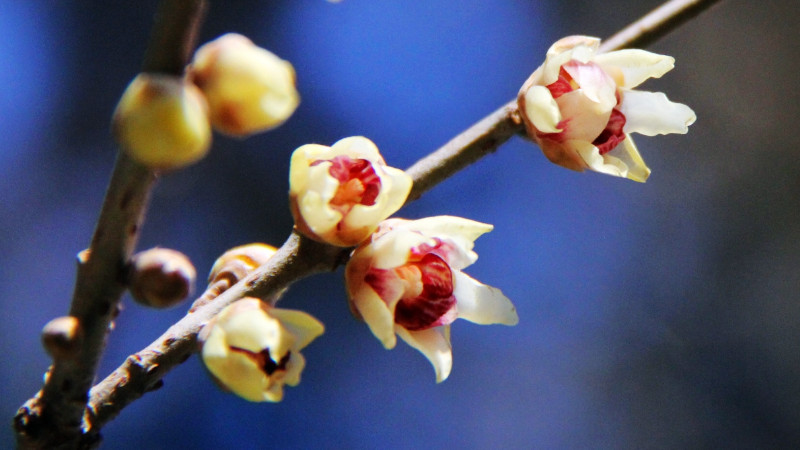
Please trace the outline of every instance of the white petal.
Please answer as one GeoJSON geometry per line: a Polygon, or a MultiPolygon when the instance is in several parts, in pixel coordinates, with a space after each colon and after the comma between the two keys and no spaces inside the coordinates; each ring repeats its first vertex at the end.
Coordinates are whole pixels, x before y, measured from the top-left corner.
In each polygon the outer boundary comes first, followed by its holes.
{"type": "Polygon", "coordinates": [[[599,150],[595,146],[588,142],[582,141],[570,141],[569,143],[578,153],[590,169],[598,172],[620,177],[627,177],[628,168],[626,164],[617,158],[606,155],[600,155],[599,150]]]}
{"type": "Polygon", "coordinates": [[[315,159],[332,159],[338,156],[347,156],[354,159],[364,159],[381,164],[385,163],[377,147],[372,141],[365,137],[361,136],[355,136],[342,139],[336,142],[329,148],[324,156],[315,159]]]}
{"type": "Polygon", "coordinates": [[[674,67],[674,58],[637,49],[626,49],[598,55],[593,60],[614,77],[617,71],[621,71],[622,79],[617,81],[624,88],[632,88],[640,84],[648,78],[659,78],[674,67]]]}
{"type": "Polygon", "coordinates": [[[592,59],[600,43],[598,38],[583,36],[569,36],[559,40],[549,48],[543,65],[540,79],[543,85],[547,85],[556,81],[560,70],[561,66],[572,60],[576,60],[585,63],[592,59]]]}
{"type": "Polygon", "coordinates": [[[419,351],[430,361],[434,368],[436,376],[436,383],[444,381],[450,374],[452,367],[452,352],[448,334],[447,333],[447,327],[439,327],[418,331],[410,331],[400,326],[395,326],[397,334],[409,345],[419,351]]]}
{"type": "Polygon", "coordinates": [[[407,222],[407,227],[430,235],[446,235],[452,237],[460,237],[466,241],[473,242],[480,236],[493,230],[493,225],[454,216],[442,215],[444,216],[434,216],[407,222]]]}
{"type": "Polygon", "coordinates": [[[371,256],[371,266],[380,269],[390,269],[398,267],[405,264],[408,260],[411,248],[426,243],[434,244],[431,238],[421,234],[402,229],[393,229],[375,238],[371,244],[369,244],[371,256]]]}
{"type": "Polygon", "coordinates": [[[561,114],[558,105],[549,90],[544,86],[531,86],[525,94],[525,113],[527,117],[537,130],[543,133],[556,133],[562,131],[556,127],[561,120],[561,114]]]}
{"type": "MultiPolygon", "coordinates": [[[[563,68],[573,79],[580,87],[580,91],[590,100],[600,105],[594,108],[601,111],[609,111],[617,104],[616,94],[617,86],[613,79],[599,66],[595,64],[585,64],[567,63],[563,68]]],[[[562,111],[564,117],[569,118],[568,114],[562,111]]]]}
{"type": "Polygon", "coordinates": [[[684,134],[688,132],[688,128],[696,119],[695,113],[686,105],[669,101],[665,94],[658,92],[652,92],[631,90],[624,91],[620,108],[626,119],[626,123],[623,130],[627,133],[635,132],[649,136],[674,133],[684,134]]]}
{"type": "Polygon", "coordinates": [[[481,325],[495,324],[516,325],[519,320],[515,307],[512,303],[499,289],[483,284],[460,271],[453,271],[455,284],[453,293],[456,298],[456,306],[458,317],[481,325]]]}
{"type": "Polygon", "coordinates": [[[649,176],[651,172],[640,155],[636,146],[631,136],[626,134],[626,138],[614,149],[606,154],[605,157],[616,157],[628,167],[627,178],[639,182],[645,182],[649,176]]]}

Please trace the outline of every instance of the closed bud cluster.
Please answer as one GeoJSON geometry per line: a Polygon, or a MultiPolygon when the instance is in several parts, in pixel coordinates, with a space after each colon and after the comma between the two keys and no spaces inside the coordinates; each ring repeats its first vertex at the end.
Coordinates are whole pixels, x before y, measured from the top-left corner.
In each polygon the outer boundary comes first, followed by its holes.
{"type": "Polygon", "coordinates": [[[205,93],[210,109],[211,124],[218,130],[227,134],[243,137],[273,128],[281,124],[290,117],[299,104],[299,95],[295,87],[295,73],[291,64],[268,51],[259,47],[242,35],[230,33],[200,47],[188,69],[188,77],[205,93]]]}
{"type": "Polygon", "coordinates": [[[141,73],[127,87],[118,104],[112,119],[112,132],[123,149],[136,161],[154,170],[171,170],[180,168],[196,162],[207,154],[211,143],[211,131],[206,100],[198,88],[181,77],[141,73]]]}
{"type": "Polygon", "coordinates": [[[225,308],[203,328],[198,337],[202,347],[201,356],[205,366],[222,387],[249,401],[256,402],[278,402],[283,399],[283,385],[296,386],[300,381],[300,375],[305,365],[305,360],[300,351],[324,331],[323,325],[310,315],[300,311],[276,308],[256,298],[247,297],[233,303],[225,308]]]}
{"type": "Polygon", "coordinates": [[[175,306],[187,298],[191,292],[196,278],[196,271],[190,260],[183,254],[177,251],[163,248],[154,248],[135,254],[132,259],[129,280],[129,287],[132,297],[139,303],[149,307],[164,308],[175,306]]]}

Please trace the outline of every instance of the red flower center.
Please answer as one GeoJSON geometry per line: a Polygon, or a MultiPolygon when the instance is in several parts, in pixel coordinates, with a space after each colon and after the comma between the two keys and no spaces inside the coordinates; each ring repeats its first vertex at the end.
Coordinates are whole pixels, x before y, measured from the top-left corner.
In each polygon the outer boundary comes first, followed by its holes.
{"type": "Polygon", "coordinates": [[[422,285],[421,294],[404,297],[396,305],[394,322],[409,330],[420,330],[446,324],[452,321],[447,314],[453,309],[456,301],[453,295],[453,280],[452,273],[448,264],[438,256],[429,253],[416,262],[410,262],[404,268],[418,273],[419,279],[422,285]]]}
{"type": "Polygon", "coordinates": [[[438,255],[428,252],[414,261],[410,261],[404,265],[390,270],[378,269],[370,269],[364,279],[383,299],[398,289],[402,289],[402,296],[395,308],[394,322],[409,330],[421,330],[451,323],[455,318],[454,308],[456,301],[453,295],[453,276],[449,265],[438,255]]]}
{"type": "MultiPolygon", "coordinates": [[[[604,155],[612,150],[626,138],[623,129],[626,119],[623,113],[617,109],[619,105],[620,100],[618,91],[617,96],[617,104],[611,112],[608,123],[604,129],[595,139],[592,144],[598,148],[600,155],[604,155]]],[[[563,66],[560,68],[558,80],[546,86],[550,92],[554,99],[556,99],[565,94],[580,88],[580,86],[566,71],[563,66]]],[[[548,133],[541,136],[544,137],[550,137],[555,139],[562,133],[548,133]]],[[[563,122],[557,125],[559,128],[563,128],[563,122]]]]}
{"type": "Polygon", "coordinates": [[[360,204],[368,206],[374,205],[381,188],[381,182],[370,161],[363,159],[353,159],[347,156],[341,155],[329,160],[319,160],[312,162],[311,167],[324,162],[330,162],[329,174],[339,181],[339,185],[330,205],[345,216],[355,204],[360,204]]]}
{"type": "Polygon", "coordinates": [[[615,107],[612,111],[608,122],[605,128],[600,134],[592,143],[595,146],[599,149],[600,155],[603,155],[614,149],[617,145],[625,139],[623,128],[626,122],[624,114],[615,107]]]}

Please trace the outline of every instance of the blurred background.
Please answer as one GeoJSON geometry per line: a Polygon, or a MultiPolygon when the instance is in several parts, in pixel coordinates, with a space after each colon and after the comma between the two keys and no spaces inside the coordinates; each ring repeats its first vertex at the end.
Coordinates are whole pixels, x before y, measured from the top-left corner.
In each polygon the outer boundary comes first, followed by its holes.
{"type": "MultiPolygon", "coordinates": [[[[281,306],[306,310],[326,323],[326,334],[303,351],[308,361],[300,386],[288,389],[281,404],[251,404],[216,389],[195,357],[167,375],[164,387],[134,403],[104,429],[105,448],[627,448],[786,448],[800,445],[800,144],[796,123],[800,113],[797,9],[794,0],[762,2],[727,0],[649,48],[676,57],[675,70],[642,86],[692,106],[699,117],[687,136],[637,137],[638,147],[654,173],[645,185],[592,173],[578,174],[550,164],[534,145],[517,138],[472,167],[451,178],[399,213],[409,219],[448,213],[494,224],[496,229],[476,242],[480,260],[466,272],[501,289],[516,303],[521,323],[513,328],[456,322],[451,330],[455,365],[450,379],[437,386],[428,360],[402,343],[389,352],[347,310],[341,270],[296,283],[281,306]]],[[[390,164],[404,169],[516,95],[519,86],[541,62],[550,43],[570,33],[607,37],[658,5],[658,1],[435,0],[430,2],[349,0],[334,5],[321,0],[212,2],[201,41],[235,30],[295,64],[302,104],[286,126],[243,141],[216,135],[211,156],[186,170],[163,177],[156,187],[140,243],[142,249],[158,245],[185,251],[203,275],[226,248],[254,241],[282,244],[293,225],[287,202],[289,154],[309,141],[328,145],[349,135],[365,135],[375,141],[390,164]]],[[[76,254],[88,244],[116,152],[107,127],[118,97],[139,68],[157,2],[35,1],[0,1],[0,250],[3,262],[0,266],[0,344],[5,360],[0,366],[0,413],[8,425],[17,408],[38,390],[49,361],[39,343],[39,330],[51,318],[66,314],[73,287],[76,254]]],[[[185,307],[156,312],[136,305],[127,296],[99,372],[102,377],[184,315],[185,307]]],[[[0,426],[0,448],[14,445],[10,426],[0,426]]]]}

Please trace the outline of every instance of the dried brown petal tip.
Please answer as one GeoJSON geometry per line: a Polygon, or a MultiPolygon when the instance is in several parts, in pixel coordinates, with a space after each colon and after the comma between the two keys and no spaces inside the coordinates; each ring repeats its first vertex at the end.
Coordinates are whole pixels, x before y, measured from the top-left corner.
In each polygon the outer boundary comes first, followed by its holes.
{"type": "Polygon", "coordinates": [[[71,316],[64,316],[52,320],[45,325],[42,331],[42,343],[47,352],[55,359],[68,359],[75,356],[80,346],[80,341],[82,337],[82,331],[78,319],[71,316]]]}
{"type": "Polygon", "coordinates": [[[176,305],[188,297],[192,291],[196,275],[196,270],[188,258],[183,254],[175,250],[160,248],[154,248],[134,255],[132,262],[129,280],[129,288],[132,296],[138,303],[155,308],[168,308],[176,305]]]}

